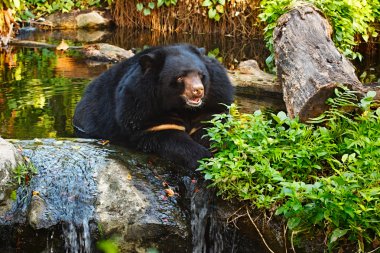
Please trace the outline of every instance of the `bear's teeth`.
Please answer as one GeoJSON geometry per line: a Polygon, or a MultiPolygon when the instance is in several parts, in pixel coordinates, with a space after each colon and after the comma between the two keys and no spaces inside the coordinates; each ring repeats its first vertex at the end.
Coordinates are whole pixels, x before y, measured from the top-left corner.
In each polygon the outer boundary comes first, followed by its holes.
{"type": "Polygon", "coordinates": [[[187,99],[187,104],[190,106],[194,107],[194,106],[196,107],[201,105],[202,103],[202,99],[200,98],[194,98],[192,99],[187,99]]]}

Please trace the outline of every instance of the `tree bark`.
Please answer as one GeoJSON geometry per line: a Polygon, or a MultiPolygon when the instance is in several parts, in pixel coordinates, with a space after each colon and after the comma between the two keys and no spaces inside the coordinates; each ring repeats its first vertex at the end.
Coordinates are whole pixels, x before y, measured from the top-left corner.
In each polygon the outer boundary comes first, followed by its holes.
{"type": "Polygon", "coordinates": [[[311,5],[305,4],[296,7],[279,18],[278,22],[273,35],[277,70],[277,74],[283,89],[283,97],[290,117],[294,117],[299,116],[300,120],[304,121],[317,116],[329,108],[325,103],[326,99],[332,95],[335,88],[340,84],[344,85],[353,90],[358,91],[360,95],[364,95],[368,90],[376,90],[377,94],[376,98],[379,98],[380,93],[378,88],[368,87],[363,86],[356,76],[354,67],[336,48],[331,38],[332,28],[321,12],[311,5]]]}

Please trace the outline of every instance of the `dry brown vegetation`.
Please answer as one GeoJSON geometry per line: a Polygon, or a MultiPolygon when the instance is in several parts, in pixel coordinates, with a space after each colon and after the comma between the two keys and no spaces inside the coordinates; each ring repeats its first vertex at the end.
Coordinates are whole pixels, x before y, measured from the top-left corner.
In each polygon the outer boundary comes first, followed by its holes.
{"type": "Polygon", "coordinates": [[[5,45],[7,45],[10,38],[14,30],[18,29],[18,25],[15,21],[13,17],[11,9],[0,8],[0,46],[5,45]]]}
{"type": "Polygon", "coordinates": [[[155,8],[150,15],[145,16],[137,10],[136,5],[139,1],[147,5],[148,0],[136,1],[115,0],[115,4],[112,13],[115,21],[117,25],[131,29],[146,29],[155,30],[163,32],[179,32],[202,33],[220,33],[224,34],[249,36],[255,33],[259,27],[257,27],[258,21],[257,16],[259,12],[259,1],[255,0],[236,0],[226,1],[225,8],[225,12],[218,22],[209,19],[207,14],[208,10],[207,7],[202,7],[202,0],[191,1],[191,0],[178,1],[175,6],[155,8]]]}

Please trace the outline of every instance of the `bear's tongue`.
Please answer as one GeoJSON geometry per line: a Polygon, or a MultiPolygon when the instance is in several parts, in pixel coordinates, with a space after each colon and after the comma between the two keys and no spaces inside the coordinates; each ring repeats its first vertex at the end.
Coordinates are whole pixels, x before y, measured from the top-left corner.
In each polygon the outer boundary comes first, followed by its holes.
{"type": "Polygon", "coordinates": [[[194,106],[196,107],[200,105],[201,105],[202,101],[202,98],[198,97],[194,97],[192,98],[188,98],[187,100],[187,104],[190,106],[194,107],[194,106]]]}
{"type": "Polygon", "coordinates": [[[192,98],[189,100],[193,103],[199,103],[201,99],[202,98],[199,98],[195,97],[197,98],[192,98]]]}

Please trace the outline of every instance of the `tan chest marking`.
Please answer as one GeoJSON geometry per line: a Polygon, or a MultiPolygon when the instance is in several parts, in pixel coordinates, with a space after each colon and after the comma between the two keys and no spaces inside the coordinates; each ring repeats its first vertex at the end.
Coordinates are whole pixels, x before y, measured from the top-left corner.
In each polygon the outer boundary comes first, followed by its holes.
{"type": "Polygon", "coordinates": [[[147,129],[146,131],[157,131],[170,130],[174,130],[185,131],[186,130],[184,126],[173,124],[161,124],[163,125],[158,125],[147,129]]]}

